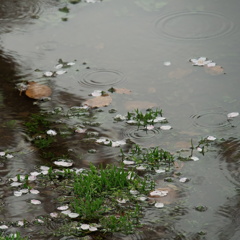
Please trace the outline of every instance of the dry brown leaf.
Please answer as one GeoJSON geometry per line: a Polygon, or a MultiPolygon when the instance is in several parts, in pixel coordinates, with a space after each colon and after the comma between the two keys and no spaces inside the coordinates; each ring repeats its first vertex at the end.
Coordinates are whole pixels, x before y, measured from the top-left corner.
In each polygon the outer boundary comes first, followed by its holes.
{"type": "Polygon", "coordinates": [[[111,104],[112,100],[112,98],[110,96],[99,96],[88,100],[82,103],[84,104],[82,105],[86,105],[92,108],[99,107],[109,106],[107,105],[111,104]]]}
{"type": "Polygon", "coordinates": [[[131,94],[131,90],[124,88],[114,88],[115,92],[121,94],[131,94]]]}
{"type": "Polygon", "coordinates": [[[48,97],[52,94],[52,90],[48,86],[36,83],[37,82],[29,82],[28,85],[28,87],[25,93],[29,98],[38,99],[45,98],[43,97],[48,97]]]}
{"type": "Polygon", "coordinates": [[[129,112],[129,110],[140,109],[145,109],[152,108],[157,106],[157,104],[155,103],[144,101],[127,101],[129,102],[125,102],[125,107],[129,112]]]}
{"type": "Polygon", "coordinates": [[[224,74],[224,70],[221,66],[217,65],[218,66],[210,67],[205,66],[204,68],[206,73],[210,74],[211,75],[217,75],[224,74]]]}
{"type": "Polygon", "coordinates": [[[183,69],[179,68],[173,71],[169,72],[168,77],[172,79],[182,79],[182,78],[187,76],[188,75],[192,73],[192,70],[190,69],[183,69]]]}

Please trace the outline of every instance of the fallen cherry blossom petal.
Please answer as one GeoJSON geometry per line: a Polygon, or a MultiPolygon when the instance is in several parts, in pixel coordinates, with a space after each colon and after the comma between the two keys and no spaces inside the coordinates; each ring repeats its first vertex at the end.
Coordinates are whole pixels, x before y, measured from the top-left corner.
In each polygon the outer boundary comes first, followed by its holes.
{"type": "Polygon", "coordinates": [[[53,218],[57,218],[58,217],[58,213],[54,212],[49,214],[51,215],[50,216],[53,218]]]}
{"type": "Polygon", "coordinates": [[[90,94],[95,97],[102,96],[102,90],[95,90],[90,94]]]}
{"type": "Polygon", "coordinates": [[[157,202],[159,203],[155,203],[155,207],[158,208],[163,208],[164,206],[164,204],[162,203],[157,202]]]}
{"type": "Polygon", "coordinates": [[[14,183],[9,184],[14,187],[22,185],[22,183],[16,182],[12,182],[14,183]]]}
{"type": "Polygon", "coordinates": [[[228,118],[233,118],[239,116],[239,112],[232,112],[228,114],[227,115],[228,118]]]}
{"type": "Polygon", "coordinates": [[[82,224],[81,227],[82,230],[87,230],[91,227],[87,224],[82,224]]]}
{"type": "Polygon", "coordinates": [[[4,155],[7,153],[3,152],[0,152],[0,157],[6,156],[4,155]]]}
{"type": "Polygon", "coordinates": [[[136,163],[133,161],[128,160],[124,160],[123,163],[127,165],[131,165],[136,163]]]}
{"type": "Polygon", "coordinates": [[[94,232],[92,231],[96,231],[99,230],[95,227],[90,226],[89,229],[89,231],[94,232]]]}
{"type": "Polygon", "coordinates": [[[212,136],[208,136],[207,139],[207,140],[212,141],[216,140],[216,137],[212,136]]]}
{"type": "Polygon", "coordinates": [[[49,71],[48,71],[44,73],[44,76],[49,77],[53,76],[53,72],[49,71]]]}
{"type": "Polygon", "coordinates": [[[47,131],[47,134],[51,136],[53,136],[57,135],[57,132],[55,130],[51,130],[51,129],[47,131]]]}
{"type": "Polygon", "coordinates": [[[70,207],[68,205],[64,205],[64,206],[57,207],[57,209],[62,211],[65,210],[66,210],[70,207]]]}
{"type": "Polygon", "coordinates": [[[130,190],[130,193],[133,195],[135,195],[139,193],[137,190],[130,190]]]}
{"type": "Polygon", "coordinates": [[[39,191],[34,189],[32,189],[31,188],[30,193],[35,194],[39,194],[39,191]]]}
{"type": "Polygon", "coordinates": [[[31,203],[35,205],[41,204],[41,201],[34,199],[33,200],[32,198],[31,203]]]}
{"type": "Polygon", "coordinates": [[[58,166],[69,167],[73,165],[73,163],[72,162],[60,161],[54,161],[54,164],[58,166]]]}
{"type": "Polygon", "coordinates": [[[22,196],[22,192],[20,191],[14,191],[14,196],[18,197],[21,196],[22,196]]]}
{"type": "Polygon", "coordinates": [[[79,128],[78,128],[74,130],[76,131],[74,132],[79,133],[85,133],[87,129],[79,128]]]}
{"type": "Polygon", "coordinates": [[[5,157],[9,159],[13,158],[14,156],[11,154],[7,154],[5,157]]]}
{"type": "Polygon", "coordinates": [[[158,173],[165,173],[165,170],[163,169],[156,169],[155,172],[158,173]]]}
{"type": "Polygon", "coordinates": [[[20,192],[24,193],[28,193],[29,191],[29,189],[25,188],[26,189],[21,189],[20,192]]]}
{"type": "Polygon", "coordinates": [[[62,211],[61,213],[67,215],[71,213],[71,211],[69,210],[64,210],[66,211],[62,211]]]}
{"type": "Polygon", "coordinates": [[[75,62],[68,62],[67,64],[68,66],[72,66],[75,65],[75,62]]]}
{"type": "Polygon", "coordinates": [[[169,61],[165,61],[164,64],[164,66],[171,66],[171,62],[169,61]]]}
{"type": "Polygon", "coordinates": [[[191,156],[190,159],[194,161],[198,161],[199,159],[199,158],[195,156],[191,156]]]}
{"type": "Polygon", "coordinates": [[[168,191],[162,191],[157,190],[150,192],[150,195],[153,196],[161,196],[162,197],[167,195],[168,193],[168,191]]]}
{"type": "Polygon", "coordinates": [[[153,130],[154,128],[154,126],[152,125],[147,125],[146,128],[148,130],[153,130]]]}
{"type": "Polygon", "coordinates": [[[57,69],[59,69],[63,67],[63,64],[59,64],[54,67],[57,69]]]}
{"type": "Polygon", "coordinates": [[[183,183],[187,182],[189,179],[185,177],[181,178],[178,180],[183,183]]]}
{"type": "Polygon", "coordinates": [[[141,166],[136,167],[137,170],[146,170],[146,167],[141,165],[141,166]]]}
{"type": "Polygon", "coordinates": [[[127,200],[125,199],[117,199],[117,202],[120,203],[126,203],[127,200]]]}
{"type": "Polygon", "coordinates": [[[41,166],[40,169],[44,171],[48,171],[50,168],[46,166],[41,166]]]}
{"type": "Polygon", "coordinates": [[[165,126],[161,126],[160,129],[163,130],[170,130],[172,127],[169,125],[163,125],[165,126]]]}
{"type": "Polygon", "coordinates": [[[0,229],[5,230],[3,229],[8,229],[8,226],[6,225],[0,225],[0,229]]]}
{"type": "Polygon", "coordinates": [[[67,72],[63,70],[58,70],[60,71],[56,71],[57,76],[58,75],[61,75],[67,72]]]}
{"type": "Polygon", "coordinates": [[[71,218],[76,218],[80,215],[77,213],[72,213],[72,212],[67,215],[71,218]]]}

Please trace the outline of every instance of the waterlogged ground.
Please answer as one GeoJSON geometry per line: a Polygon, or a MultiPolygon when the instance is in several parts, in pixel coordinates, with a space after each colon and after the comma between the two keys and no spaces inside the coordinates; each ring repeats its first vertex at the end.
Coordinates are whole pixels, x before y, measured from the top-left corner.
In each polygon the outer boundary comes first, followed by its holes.
{"type": "Polygon", "coordinates": [[[239,55],[240,23],[239,9],[240,3],[236,0],[170,1],[158,0],[116,0],[88,1],[46,0],[22,1],[2,0],[0,4],[0,134],[0,180],[0,226],[4,234],[19,232],[23,237],[27,236],[31,239],[81,239],[75,235],[67,238],[68,229],[58,230],[66,223],[74,222],[80,224],[77,220],[62,216],[58,201],[64,194],[54,181],[44,185],[39,176],[34,176],[50,167],[62,169],[66,166],[59,166],[54,161],[61,159],[70,159],[69,169],[88,169],[91,163],[97,166],[103,164],[120,165],[123,160],[120,154],[127,154],[130,148],[136,144],[143,148],[158,147],[170,152],[174,158],[174,164],[168,173],[159,167],[149,171],[139,164],[132,163],[130,159],[125,159],[125,168],[141,175],[148,174],[156,184],[155,188],[168,192],[156,199],[148,195],[143,205],[141,222],[142,226],[129,235],[122,233],[104,234],[100,225],[98,231],[88,231],[89,239],[179,239],[236,240],[240,238],[239,188],[240,184],[239,167],[240,132],[239,128],[240,118],[238,114],[240,107],[239,55]],[[147,108],[162,109],[162,116],[166,121],[151,122],[140,127],[123,118],[136,109],[145,114],[147,108]],[[28,97],[16,88],[32,81],[47,86],[52,90],[51,96],[43,101],[38,101],[28,97]],[[40,135],[45,139],[50,135],[52,143],[50,147],[46,146],[28,129],[33,115],[38,116],[45,116],[50,123],[40,135]],[[22,182],[14,176],[31,176],[29,185],[32,191],[24,192],[25,186],[11,186],[13,182],[22,182]],[[85,104],[91,107],[79,114],[79,108],[85,104]],[[108,93],[96,100],[97,96],[102,91],[108,93]],[[108,91],[111,87],[118,91],[108,91]]]}

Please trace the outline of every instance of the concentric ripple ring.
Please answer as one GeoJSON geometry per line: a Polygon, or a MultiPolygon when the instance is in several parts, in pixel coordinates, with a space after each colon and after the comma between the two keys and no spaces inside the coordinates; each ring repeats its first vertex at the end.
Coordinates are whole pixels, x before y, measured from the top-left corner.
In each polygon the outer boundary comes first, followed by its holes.
{"type": "Polygon", "coordinates": [[[228,34],[231,32],[234,26],[233,22],[222,15],[217,13],[203,12],[180,12],[176,13],[173,13],[160,18],[155,22],[155,28],[158,35],[164,35],[171,38],[186,40],[200,40],[214,38],[228,34]]]}
{"type": "Polygon", "coordinates": [[[91,87],[95,87],[110,86],[118,84],[120,82],[124,81],[125,77],[124,74],[116,70],[97,69],[92,69],[87,71],[87,73],[83,75],[82,79],[80,80],[80,84],[82,84],[85,86],[91,87]]]}

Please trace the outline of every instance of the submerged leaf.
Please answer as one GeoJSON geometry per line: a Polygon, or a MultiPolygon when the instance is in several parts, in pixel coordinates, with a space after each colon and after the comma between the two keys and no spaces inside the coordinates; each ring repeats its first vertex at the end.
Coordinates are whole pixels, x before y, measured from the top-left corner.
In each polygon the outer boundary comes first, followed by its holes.
{"type": "Polygon", "coordinates": [[[92,99],[90,99],[84,102],[83,105],[86,105],[92,108],[101,107],[108,106],[110,103],[111,105],[112,99],[110,96],[99,96],[97,97],[96,97],[92,99]]]}
{"type": "Polygon", "coordinates": [[[52,93],[52,91],[48,86],[36,83],[37,82],[29,82],[28,87],[25,93],[29,98],[37,99],[41,99],[47,97],[49,97],[52,93]]]}
{"type": "Polygon", "coordinates": [[[205,72],[211,75],[217,75],[224,74],[224,70],[223,67],[222,67],[218,65],[214,66],[210,66],[204,67],[205,72]]]}
{"type": "Polygon", "coordinates": [[[114,88],[114,91],[119,94],[131,94],[131,90],[124,88],[114,88]]]}

